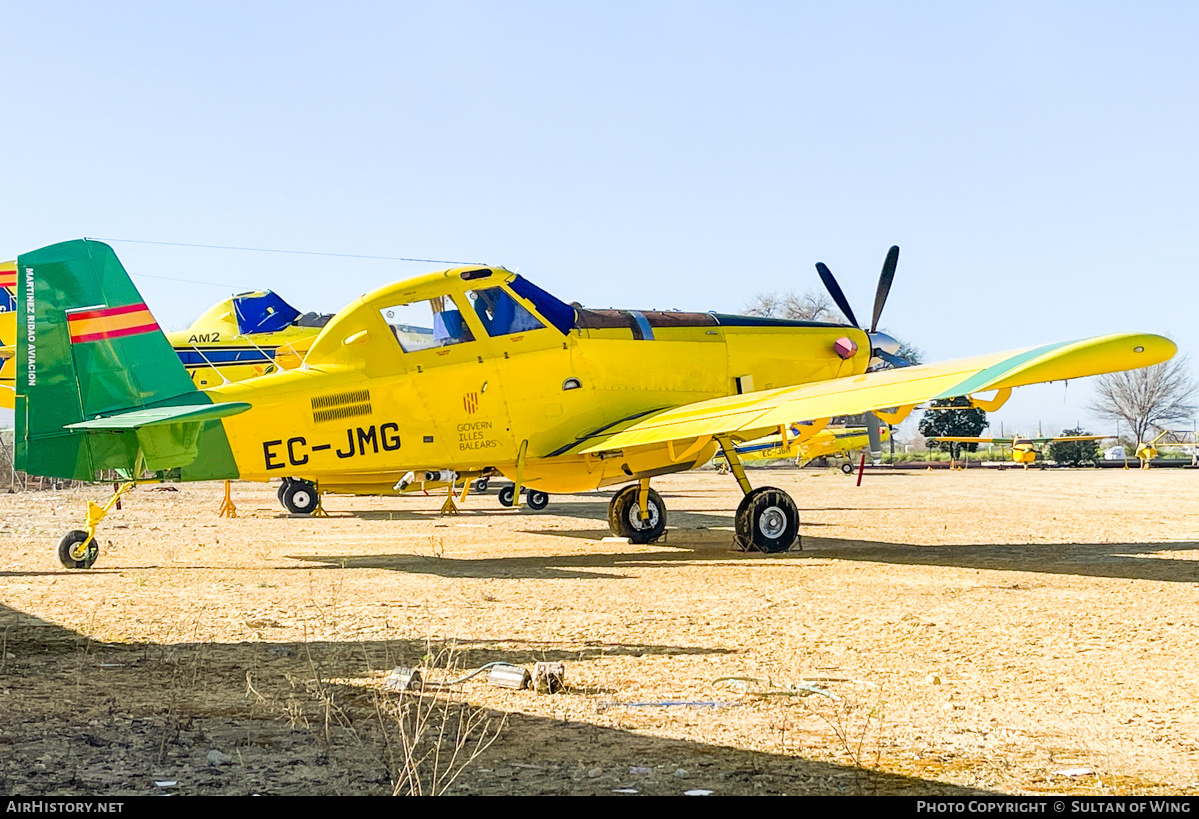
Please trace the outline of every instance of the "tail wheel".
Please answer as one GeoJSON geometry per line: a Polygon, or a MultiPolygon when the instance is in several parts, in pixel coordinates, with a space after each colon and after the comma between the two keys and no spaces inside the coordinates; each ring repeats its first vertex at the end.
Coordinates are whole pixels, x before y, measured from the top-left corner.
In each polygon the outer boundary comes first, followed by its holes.
{"type": "Polygon", "coordinates": [[[854,471],[854,467],[852,463],[847,461],[840,466],[841,471],[847,475],[852,475],[854,471]]]}
{"type": "Polygon", "coordinates": [[[58,547],[58,557],[63,566],[69,569],[87,569],[93,566],[99,555],[99,543],[94,537],[86,547],[81,546],[88,538],[87,531],[73,530],[64,537],[58,547]]]}
{"type": "Polygon", "coordinates": [[[542,510],[548,505],[549,499],[548,493],[531,489],[527,494],[526,498],[526,502],[530,509],[537,510],[542,510]]]}
{"type": "Polygon", "coordinates": [[[515,496],[515,489],[514,485],[506,485],[499,490],[498,495],[498,499],[501,506],[508,507],[513,507],[515,496]]]}
{"type": "Polygon", "coordinates": [[[294,514],[309,515],[313,513],[319,504],[319,494],[314,484],[304,480],[292,479],[289,483],[285,484],[280,493],[283,506],[290,512],[294,514]]]}
{"type": "Polygon", "coordinates": [[[738,545],[744,550],[756,550],[767,554],[787,551],[800,542],[799,531],[799,514],[796,505],[790,496],[782,490],[771,487],[762,487],[752,491],[743,498],[737,510],[735,521],[735,527],[738,545]]]}
{"type": "Polygon", "coordinates": [[[652,543],[662,536],[666,528],[666,507],[659,494],[651,488],[648,493],[647,518],[643,520],[640,514],[640,507],[638,502],[639,486],[631,485],[621,490],[614,496],[609,505],[608,517],[611,531],[617,536],[628,538],[631,542],[641,544],[652,543]]]}
{"type": "Polygon", "coordinates": [[[476,492],[482,493],[487,490],[489,483],[489,478],[487,477],[477,479],[473,487],[476,492]]]}

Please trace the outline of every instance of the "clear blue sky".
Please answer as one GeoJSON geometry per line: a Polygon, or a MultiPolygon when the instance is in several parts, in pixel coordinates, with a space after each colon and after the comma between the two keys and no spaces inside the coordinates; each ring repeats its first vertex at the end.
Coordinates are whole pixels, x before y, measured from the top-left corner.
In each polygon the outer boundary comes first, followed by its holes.
{"type": "MultiPolygon", "coordinates": [[[[1195,227],[1199,222],[1199,107],[1193,102],[1199,70],[1199,6],[1189,3],[1029,2],[975,3],[657,2],[35,3],[1,0],[5,60],[0,101],[8,123],[0,132],[0,259],[77,236],[496,263],[516,269],[561,297],[593,306],[737,310],[757,291],[818,288],[814,262],[829,263],[861,317],[869,313],[879,268],[888,245],[902,246],[898,275],[882,324],[936,360],[1124,330],[1165,332],[1187,353],[1199,344],[1195,227]]],[[[435,268],[430,264],[223,251],[112,242],[163,326],[179,328],[233,289],[272,288],[304,310],[333,310],[380,284],[435,268]]],[[[994,417],[1008,429],[1085,423],[1089,383],[1027,389],[994,417]]]]}

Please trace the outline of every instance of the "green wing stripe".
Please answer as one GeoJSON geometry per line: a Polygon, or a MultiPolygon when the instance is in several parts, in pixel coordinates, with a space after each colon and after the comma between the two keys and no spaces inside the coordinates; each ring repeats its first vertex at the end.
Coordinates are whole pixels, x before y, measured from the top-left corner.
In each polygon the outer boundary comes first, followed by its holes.
{"type": "Polygon", "coordinates": [[[1068,342],[1045,345],[1013,356],[978,373],[964,380],[950,389],[943,392],[931,400],[938,400],[962,396],[985,389],[986,385],[1035,358],[1076,343],[1068,342]]]}

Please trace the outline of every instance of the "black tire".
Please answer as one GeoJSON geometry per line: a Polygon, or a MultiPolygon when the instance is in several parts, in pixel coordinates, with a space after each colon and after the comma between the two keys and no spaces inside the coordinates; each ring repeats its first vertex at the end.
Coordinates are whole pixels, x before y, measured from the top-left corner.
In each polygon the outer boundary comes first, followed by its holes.
{"type": "Polygon", "coordinates": [[[281,493],[281,499],[284,507],[293,514],[308,515],[312,514],[319,505],[320,497],[315,485],[308,481],[299,479],[292,479],[284,488],[281,493]]]}
{"type": "Polygon", "coordinates": [[[99,555],[99,544],[95,538],[80,555],[78,546],[88,539],[87,532],[80,530],[73,530],[64,537],[58,547],[58,557],[64,567],[70,569],[88,569],[93,566],[99,555]]]}
{"type": "Polygon", "coordinates": [[[800,521],[796,504],[785,491],[771,487],[762,487],[752,491],[743,498],[737,510],[735,521],[735,528],[738,545],[745,550],[756,550],[765,553],[775,553],[789,550],[800,543],[799,527],[800,521]]]}
{"type": "Polygon", "coordinates": [[[843,473],[847,475],[851,475],[854,473],[855,469],[854,465],[851,462],[847,461],[842,464],[840,468],[843,473]]]}
{"type": "Polygon", "coordinates": [[[549,502],[549,497],[548,493],[535,490],[529,490],[526,496],[526,502],[530,509],[539,511],[545,508],[549,502]]]}
{"type": "Polygon", "coordinates": [[[608,516],[610,528],[614,535],[628,538],[632,543],[644,544],[654,542],[664,534],[666,527],[666,507],[659,494],[651,488],[648,494],[648,520],[641,520],[638,500],[639,486],[633,485],[622,489],[614,496],[609,505],[608,516]]]}
{"type": "Polygon", "coordinates": [[[501,506],[508,507],[512,507],[514,503],[515,493],[515,486],[510,484],[501,488],[498,493],[498,499],[501,506]]]}
{"type": "Polygon", "coordinates": [[[291,482],[291,478],[283,478],[281,483],[277,490],[277,498],[280,504],[284,504],[284,493],[291,482]]]}
{"type": "Polygon", "coordinates": [[[487,490],[489,483],[489,478],[487,477],[477,479],[473,487],[476,492],[482,493],[487,490]]]}

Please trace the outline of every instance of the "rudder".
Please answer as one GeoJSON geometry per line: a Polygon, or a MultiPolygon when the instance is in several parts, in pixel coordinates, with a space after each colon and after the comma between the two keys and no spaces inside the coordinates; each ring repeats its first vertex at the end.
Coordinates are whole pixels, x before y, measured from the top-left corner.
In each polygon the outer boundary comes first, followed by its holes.
{"type": "Polygon", "coordinates": [[[201,397],[111,247],[97,241],[77,240],[53,245],[20,256],[17,261],[16,428],[16,467],[32,474],[94,481],[103,469],[139,470],[147,461],[140,434],[82,434],[65,429],[67,425],[151,406],[208,402],[201,397]]]}

